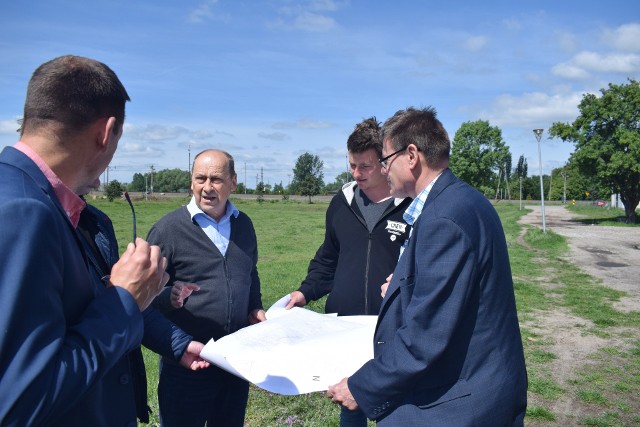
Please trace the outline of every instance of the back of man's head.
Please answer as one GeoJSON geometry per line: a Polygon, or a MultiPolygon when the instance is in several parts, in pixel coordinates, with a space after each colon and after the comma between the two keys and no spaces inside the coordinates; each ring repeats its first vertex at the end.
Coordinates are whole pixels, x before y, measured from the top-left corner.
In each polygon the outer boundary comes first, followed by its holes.
{"type": "Polygon", "coordinates": [[[448,135],[443,125],[437,118],[436,110],[432,107],[417,109],[412,107],[396,112],[396,113],[384,123],[380,133],[382,142],[388,140],[395,151],[413,144],[424,154],[427,164],[434,168],[440,168],[447,167],[449,162],[450,142],[448,135]]]}
{"type": "Polygon", "coordinates": [[[382,149],[382,142],[379,137],[380,128],[380,124],[375,117],[370,117],[357,124],[348,139],[347,144],[348,151],[352,153],[360,153],[373,148],[376,152],[378,157],[381,157],[382,149]]]}
{"type": "Polygon", "coordinates": [[[125,102],[131,100],[123,85],[115,74],[107,65],[92,59],[76,56],[68,55],[56,58],[39,66],[32,75],[28,86],[21,131],[21,135],[35,133],[52,125],[64,132],[72,132],[81,130],[99,118],[116,117],[115,131],[119,131],[124,123],[125,113],[125,102]]]}

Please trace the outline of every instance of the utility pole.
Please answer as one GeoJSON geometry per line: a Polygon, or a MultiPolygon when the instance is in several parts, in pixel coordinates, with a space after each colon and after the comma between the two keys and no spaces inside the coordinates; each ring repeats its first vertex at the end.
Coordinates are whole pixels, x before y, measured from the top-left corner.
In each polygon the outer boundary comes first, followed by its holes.
{"type": "Polygon", "coordinates": [[[153,185],[153,182],[154,164],[150,165],[150,191],[152,195],[154,191],[153,185]]]}
{"type": "Polygon", "coordinates": [[[540,176],[539,176],[541,195],[541,209],[542,217],[543,233],[546,234],[546,225],[544,203],[544,194],[542,172],[542,164],[541,155],[540,140],[544,130],[542,129],[534,129],[533,131],[538,143],[539,165],[539,170],[540,176]]]}
{"type": "Polygon", "coordinates": [[[563,168],[562,176],[564,181],[563,188],[563,204],[566,204],[566,180],[567,176],[566,171],[566,164],[564,170],[563,168]]]}
{"type": "Polygon", "coordinates": [[[246,162],[244,162],[244,193],[246,196],[247,192],[247,177],[246,166],[246,162]]]}

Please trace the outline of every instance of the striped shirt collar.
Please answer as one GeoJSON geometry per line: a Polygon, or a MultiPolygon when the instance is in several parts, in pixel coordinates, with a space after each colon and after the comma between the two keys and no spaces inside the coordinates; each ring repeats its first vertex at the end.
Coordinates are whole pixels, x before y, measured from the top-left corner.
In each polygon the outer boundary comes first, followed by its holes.
{"type": "Polygon", "coordinates": [[[437,180],[441,174],[440,174],[430,182],[419,194],[412,202],[403,214],[403,218],[409,225],[413,225],[420,215],[423,209],[429,193],[437,180]]]}
{"type": "Polygon", "coordinates": [[[72,224],[74,228],[77,228],[81,213],[86,206],[86,202],[65,185],[38,154],[28,145],[19,140],[13,147],[27,156],[35,163],[45,176],[51,185],[57,198],[72,224]]]}

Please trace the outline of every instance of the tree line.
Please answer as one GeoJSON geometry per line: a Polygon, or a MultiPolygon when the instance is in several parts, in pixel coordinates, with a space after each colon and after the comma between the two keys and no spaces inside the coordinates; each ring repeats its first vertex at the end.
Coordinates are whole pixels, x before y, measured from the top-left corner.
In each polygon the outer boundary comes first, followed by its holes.
{"type": "MultiPolygon", "coordinates": [[[[637,219],[635,209],[640,200],[640,83],[630,78],[627,84],[611,84],[601,91],[601,96],[586,94],[578,106],[579,114],[572,124],[555,122],[549,130],[549,139],[557,138],[574,144],[575,149],[565,166],[551,170],[551,175],[542,175],[545,200],[586,200],[609,199],[612,194],[619,194],[624,205],[627,222],[635,223],[637,219]]],[[[451,152],[450,167],[455,174],[490,198],[503,199],[541,199],[539,175],[529,176],[527,161],[521,154],[514,168],[510,150],[503,138],[501,129],[485,120],[464,122],[454,135],[451,152]]],[[[311,197],[320,194],[329,194],[337,191],[353,177],[347,172],[340,173],[330,184],[324,184],[323,161],[316,155],[305,153],[297,158],[290,185],[258,183],[255,189],[245,188],[245,183],[238,184],[237,193],[261,194],[301,195],[311,197]]],[[[168,169],[149,174],[135,173],[130,184],[124,185],[116,181],[109,182],[108,196],[119,197],[123,190],[154,192],[187,192],[190,187],[190,173],[179,169],[168,169]]]]}

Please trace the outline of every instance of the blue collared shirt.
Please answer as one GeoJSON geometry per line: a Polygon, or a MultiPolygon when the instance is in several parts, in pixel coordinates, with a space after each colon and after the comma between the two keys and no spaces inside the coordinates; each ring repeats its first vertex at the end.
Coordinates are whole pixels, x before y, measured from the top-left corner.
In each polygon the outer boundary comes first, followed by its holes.
{"type": "Polygon", "coordinates": [[[237,218],[239,211],[228,199],[226,203],[226,210],[224,216],[218,221],[204,213],[197,205],[193,196],[187,208],[191,216],[192,220],[195,220],[200,227],[225,257],[229,242],[231,230],[231,224],[230,219],[232,215],[237,218]]]}
{"type": "MultiPolygon", "coordinates": [[[[412,226],[421,214],[430,191],[441,174],[439,174],[436,178],[431,181],[418,195],[404,212],[403,217],[407,224],[412,226]]],[[[408,244],[410,239],[413,231],[413,226],[410,231],[409,238],[406,239],[400,251],[400,256],[408,244]]]]}

